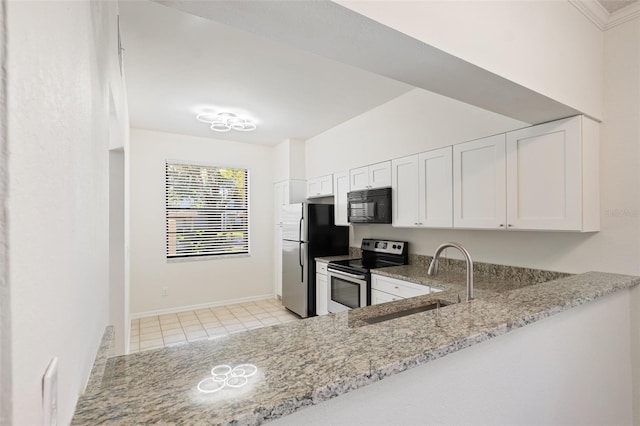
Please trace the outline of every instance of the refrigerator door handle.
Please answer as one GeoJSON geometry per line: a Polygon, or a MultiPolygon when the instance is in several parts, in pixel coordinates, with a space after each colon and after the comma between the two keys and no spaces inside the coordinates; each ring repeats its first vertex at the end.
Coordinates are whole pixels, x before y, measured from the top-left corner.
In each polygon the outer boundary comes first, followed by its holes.
{"type": "Polygon", "coordinates": [[[303,218],[302,216],[299,220],[299,228],[298,239],[299,241],[303,241],[302,229],[303,223],[303,218]]]}
{"type": "Polygon", "coordinates": [[[299,243],[299,260],[301,275],[301,282],[304,282],[304,275],[303,252],[303,248],[305,247],[304,243],[300,242],[299,243]]]}
{"type": "Polygon", "coordinates": [[[298,252],[299,256],[299,264],[302,268],[303,264],[302,258],[303,260],[302,252],[302,244],[303,244],[300,240],[299,242],[299,248],[298,252]]]}

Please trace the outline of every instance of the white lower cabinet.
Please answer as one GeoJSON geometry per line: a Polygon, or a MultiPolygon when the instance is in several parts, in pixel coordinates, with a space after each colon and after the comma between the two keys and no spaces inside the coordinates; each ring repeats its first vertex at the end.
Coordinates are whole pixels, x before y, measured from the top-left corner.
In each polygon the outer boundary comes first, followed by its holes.
{"type": "Polygon", "coordinates": [[[328,314],[328,309],[327,305],[328,297],[328,286],[327,267],[327,263],[318,261],[316,264],[316,315],[323,315],[328,314]]]}
{"type": "Polygon", "coordinates": [[[380,291],[372,288],[371,293],[371,299],[372,305],[375,305],[402,299],[401,297],[380,291]]]}
{"type": "Polygon", "coordinates": [[[375,274],[371,274],[371,295],[372,305],[383,303],[396,300],[428,294],[438,292],[442,290],[428,286],[388,277],[375,274]]]}

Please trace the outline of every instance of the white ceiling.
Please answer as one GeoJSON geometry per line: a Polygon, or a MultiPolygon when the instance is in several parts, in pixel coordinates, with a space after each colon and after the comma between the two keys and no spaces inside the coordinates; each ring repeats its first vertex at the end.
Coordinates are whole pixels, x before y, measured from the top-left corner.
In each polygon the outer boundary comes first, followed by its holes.
{"type": "Polygon", "coordinates": [[[293,138],[306,140],[415,88],[424,89],[528,123],[535,124],[575,115],[581,112],[367,18],[337,4],[327,0],[211,1],[187,0],[120,0],[121,23],[131,126],[174,133],[271,145],[293,138]],[[258,124],[255,132],[214,132],[194,118],[198,113],[212,110],[230,112],[246,116],[258,124]]]}
{"type": "Polygon", "coordinates": [[[289,138],[307,139],[411,90],[413,86],[269,40],[247,32],[152,2],[151,1],[120,1],[120,20],[131,126],[181,134],[271,145],[279,143],[289,138]],[[242,114],[254,119],[258,126],[256,131],[219,133],[211,131],[206,124],[196,121],[197,112],[207,107],[242,114]]]}

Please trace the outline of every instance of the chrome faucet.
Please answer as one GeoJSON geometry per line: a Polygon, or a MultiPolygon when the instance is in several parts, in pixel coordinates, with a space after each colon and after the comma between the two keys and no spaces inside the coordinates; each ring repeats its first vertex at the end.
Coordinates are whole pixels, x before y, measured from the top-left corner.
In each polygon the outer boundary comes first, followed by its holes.
{"type": "Polygon", "coordinates": [[[457,248],[463,255],[466,262],[466,287],[467,285],[466,294],[466,300],[467,302],[474,299],[473,282],[473,262],[469,253],[462,245],[454,242],[441,244],[436,250],[433,259],[428,269],[427,274],[431,276],[436,276],[438,271],[438,260],[443,250],[447,248],[457,248]]]}

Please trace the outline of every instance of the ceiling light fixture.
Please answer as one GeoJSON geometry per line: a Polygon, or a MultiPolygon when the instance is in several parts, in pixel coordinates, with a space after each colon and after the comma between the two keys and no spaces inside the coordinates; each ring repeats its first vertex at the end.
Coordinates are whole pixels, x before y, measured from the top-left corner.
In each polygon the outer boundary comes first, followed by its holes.
{"type": "Polygon", "coordinates": [[[219,132],[227,132],[231,130],[244,131],[251,131],[255,130],[257,126],[250,119],[239,117],[235,114],[228,112],[221,112],[219,113],[201,113],[195,118],[199,121],[210,124],[211,130],[219,132]]]}

